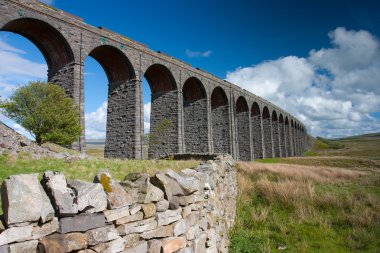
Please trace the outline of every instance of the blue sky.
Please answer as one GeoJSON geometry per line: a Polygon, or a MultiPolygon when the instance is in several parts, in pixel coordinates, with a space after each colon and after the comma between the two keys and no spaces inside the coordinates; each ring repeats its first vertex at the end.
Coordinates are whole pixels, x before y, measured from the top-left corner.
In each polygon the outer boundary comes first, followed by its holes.
{"type": "MultiPolygon", "coordinates": [[[[265,98],[289,111],[303,121],[312,135],[335,137],[380,131],[380,3],[376,1],[253,1],[243,0],[227,1],[205,0],[115,1],[110,2],[81,0],[77,1],[45,0],[48,4],[81,17],[88,23],[95,26],[102,26],[148,45],[152,50],[159,50],[234,83],[265,98]]],[[[40,52],[27,40],[19,36],[0,31],[0,96],[7,98],[16,84],[22,84],[30,80],[46,79],[46,70],[45,61],[40,52]]],[[[106,76],[99,64],[89,57],[85,69],[86,131],[88,138],[103,138],[105,133],[107,86],[106,76]]],[[[147,130],[149,125],[149,105],[150,91],[146,83],[144,87],[145,118],[147,130]]],[[[20,127],[2,116],[1,119],[22,132],[20,127]]]]}

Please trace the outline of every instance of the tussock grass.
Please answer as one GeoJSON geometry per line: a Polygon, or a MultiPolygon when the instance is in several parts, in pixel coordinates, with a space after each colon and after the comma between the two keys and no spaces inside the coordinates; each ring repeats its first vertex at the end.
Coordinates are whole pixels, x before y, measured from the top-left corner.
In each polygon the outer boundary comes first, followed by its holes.
{"type": "Polygon", "coordinates": [[[372,166],[373,164],[361,164],[360,168],[345,168],[321,166],[241,162],[238,165],[238,185],[239,191],[238,200],[237,221],[231,236],[232,244],[230,248],[230,252],[377,252],[380,248],[380,169],[372,166]],[[243,243],[242,236],[252,241],[243,243]],[[280,250],[278,246],[285,246],[286,250],[280,250]]]}

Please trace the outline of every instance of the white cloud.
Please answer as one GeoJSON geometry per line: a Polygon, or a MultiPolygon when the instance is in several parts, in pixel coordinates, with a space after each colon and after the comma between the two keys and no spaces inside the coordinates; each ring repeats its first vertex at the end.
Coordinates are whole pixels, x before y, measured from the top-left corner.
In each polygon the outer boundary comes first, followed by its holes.
{"type": "Polygon", "coordinates": [[[193,51],[189,49],[185,49],[187,50],[185,51],[186,55],[190,58],[205,58],[209,57],[212,53],[212,52],[213,51],[209,50],[203,52],[199,51],[193,51]]]}
{"type": "Polygon", "coordinates": [[[338,28],[328,34],[333,47],[316,50],[311,50],[308,57],[289,56],[265,62],[249,67],[240,67],[233,71],[227,73],[226,79],[256,94],[265,98],[287,110],[304,122],[312,135],[320,135],[330,137],[338,137],[356,134],[379,131],[380,121],[370,116],[371,113],[380,112],[380,44],[378,39],[366,31],[350,31],[343,28],[338,28]]]}
{"type": "MultiPolygon", "coordinates": [[[[87,140],[88,139],[105,139],[106,135],[107,112],[107,101],[104,101],[102,104],[96,111],[87,113],[85,115],[85,119],[86,129],[85,131],[87,140]]],[[[146,104],[144,104],[144,132],[148,134],[150,127],[150,118],[151,104],[150,102],[146,104]]]]}

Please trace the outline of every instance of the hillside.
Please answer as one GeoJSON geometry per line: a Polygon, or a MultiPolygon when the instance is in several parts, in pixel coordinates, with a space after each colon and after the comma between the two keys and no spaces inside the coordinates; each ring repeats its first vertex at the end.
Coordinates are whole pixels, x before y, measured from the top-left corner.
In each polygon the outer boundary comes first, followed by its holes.
{"type": "Polygon", "coordinates": [[[238,184],[239,188],[237,224],[232,233],[232,239],[231,252],[329,252],[333,253],[346,252],[380,252],[380,143],[378,133],[359,137],[336,140],[316,140],[311,151],[307,152],[311,157],[301,157],[274,159],[265,159],[255,163],[239,163],[238,174],[238,184]]]}

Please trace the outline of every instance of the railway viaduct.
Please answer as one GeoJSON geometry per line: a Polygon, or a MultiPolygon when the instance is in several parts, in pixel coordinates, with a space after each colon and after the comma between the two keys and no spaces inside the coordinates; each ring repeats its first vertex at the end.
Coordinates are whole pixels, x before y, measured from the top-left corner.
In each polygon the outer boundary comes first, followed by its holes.
{"type": "MultiPolygon", "coordinates": [[[[61,85],[80,108],[81,122],[84,128],[84,63],[87,57],[92,57],[100,63],[108,77],[108,100],[105,157],[142,159],[144,127],[143,119],[142,82],[143,76],[147,79],[152,93],[151,110],[151,135],[161,137],[157,130],[165,118],[170,122],[165,139],[158,138],[160,143],[169,149],[171,153],[230,153],[238,160],[251,160],[259,158],[296,156],[301,155],[305,148],[307,132],[305,126],[296,118],[272,103],[239,87],[159,51],[153,51],[143,44],[101,27],[95,27],[87,24],[80,18],[34,0],[0,0],[0,30],[16,33],[25,37],[35,44],[45,57],[48,67],[48,81],[61,85]]],[[[76,149],[85,151],[85,139],[84,131],[82,137],[73,145],[76,149]]],[[[149,157],[158,157],[164,150],[149,148],[149,157]]]]}

